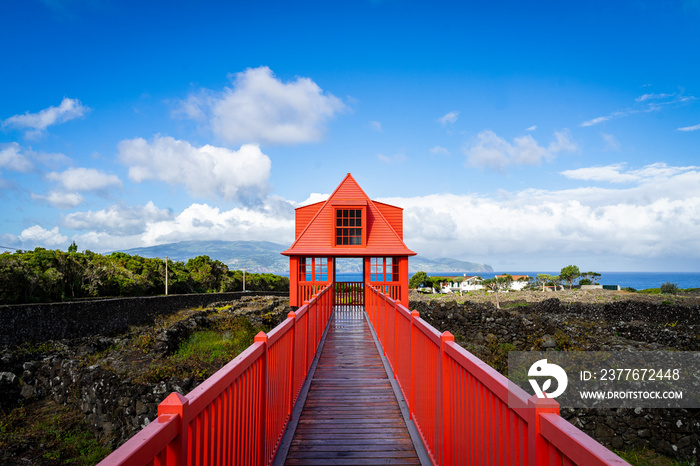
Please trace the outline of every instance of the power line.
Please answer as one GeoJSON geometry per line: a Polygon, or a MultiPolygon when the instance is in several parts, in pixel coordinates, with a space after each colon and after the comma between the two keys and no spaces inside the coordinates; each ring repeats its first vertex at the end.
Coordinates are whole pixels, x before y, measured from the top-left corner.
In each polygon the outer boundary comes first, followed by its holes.
{"type": "Polygon", "coordinates": [[[12,247],[0,246],[0,248],[8,249],[18,251],[23,251],[20,249],[14,248],[12,247]]]}

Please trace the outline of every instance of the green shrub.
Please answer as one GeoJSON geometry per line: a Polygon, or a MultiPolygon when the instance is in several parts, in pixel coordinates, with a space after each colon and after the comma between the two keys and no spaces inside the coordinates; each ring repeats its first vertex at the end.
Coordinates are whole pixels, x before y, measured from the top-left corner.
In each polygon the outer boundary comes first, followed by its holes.
{"type": "Polygon", "coordinates": [[[666,294],[677,294],[679,290],[678,286],[676,284],[668,282],[663,283],[660,288],[661,293],[666,294]]]}

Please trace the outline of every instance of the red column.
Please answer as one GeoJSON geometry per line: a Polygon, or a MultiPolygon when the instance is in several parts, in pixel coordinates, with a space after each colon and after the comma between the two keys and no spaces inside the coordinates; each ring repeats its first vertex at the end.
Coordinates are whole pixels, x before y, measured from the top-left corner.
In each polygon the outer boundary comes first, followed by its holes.
{"type": "Polygon", "coordinates": [[[409,289],[408,285],[409,281],[408,274],[408,257],[399,257],[399,272],[400,292],[400,296],[399,300],[402,305],[408,308],[409,302],[409,289]]]}
{"type": "Polygon", "coordinates": [[[554,399],[548,398],[538,398],[535,394],[528,399],[528,464],[533,465],[548,464],[549,460],[547,445],[547,441],[541,436],[540,419],[540,415],[546,413],[551,413],[560,414],[559,404],[554,399]]]}
{"type": "Polygon", "coordinates": [[[441,333],[441,378],[442,400],[441,406],[442,412],[442,428],[443,464],[448,465],[453,464],[452,425],[452,419],[453,411],[452,400],[451,365],[445,351],[448,342],[454,342],[454,336],[448,331],[441,333]]]}
{"type": "Polygon", "coordinates": [[[158,416],[166,414],[175,414],[180,416],[180,433],[176,441],[168,445],[166,464],[180,465],[188,463],[182,459],[187,458],[188,445],[189,417],[188,411],[189,405],[189,400],[184,396],[178,393],[173,392],[164,400],[158,406],[158,416]]]}
{"type": "Polygon", "coordinates": [[[290,256],[290,267],[289,276],[290,280],[289,299],[289,305],[299,307],[298,294],[298,263],[299,265],[298,257],[294,256],[290,256]]]}

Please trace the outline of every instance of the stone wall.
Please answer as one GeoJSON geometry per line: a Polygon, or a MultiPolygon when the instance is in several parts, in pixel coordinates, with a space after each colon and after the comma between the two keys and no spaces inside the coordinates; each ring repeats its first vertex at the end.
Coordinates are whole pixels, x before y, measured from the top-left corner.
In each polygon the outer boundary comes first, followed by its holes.
{"type": "MultiPolygon", "coordinates": [[[[550,350],[578,350],[599,351],[638,350],[642,351],[670,349],[692,351],[700,350],[700,310],[695,306],[624,301],[604,304],[564,303],[555,298],[536,303],[510,303],[510,309],[496,309],[492,304],[444,302],[410,302],[410,309],[419,311],[422,318],[439,330],[453,333],[457,342],[480,358],[502,371],[506,369],[503,358],[507,358],[507,351],[550,350]]],[[[695,461],[700,451],[700,409],[561,409],[561,416],[610,449],[648,448],[679,460],[695,461]]]]}
{"type": "Polygon", "coordinates": [[[232,292],[228,293],[215,293],[87,300],[67,302],[0,306],[0,347],[15,346],[24,344],[35,345],[45,341],[77,338],[95,335],[109,336],[126,330],[130,325],[141,325],[152,321],[154,316],[170,314],[182,309],[209,305],[214,302],[235,300],[243,296],[253,296],[274,295],[287,296],[286,292],[232,292]]]}

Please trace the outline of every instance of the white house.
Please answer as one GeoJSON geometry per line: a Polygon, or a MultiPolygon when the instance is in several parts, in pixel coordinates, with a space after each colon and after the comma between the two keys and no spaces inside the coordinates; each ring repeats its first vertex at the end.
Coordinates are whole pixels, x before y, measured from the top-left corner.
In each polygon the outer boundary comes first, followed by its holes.
{"type": "MultiPolygon", "coordinates": [[[[509,290],[518,291],[522,290],[528,285],[530,277],[527,275],[511,275],[513,280],[510,286],[509,290]]],[[[505,275],[498,275],[494,277],[497,278],[505,277],[505,275]]]]}
{"type": "Polygon", "coordinates": [[[441,283],[441,293],[461,293],[483,289],[481,282],[481,278],[477,276],[471,276],[467,277],[466,274],[462,277],[444,277],[451,280],[449,281],[441,283]]]}

